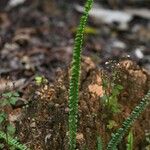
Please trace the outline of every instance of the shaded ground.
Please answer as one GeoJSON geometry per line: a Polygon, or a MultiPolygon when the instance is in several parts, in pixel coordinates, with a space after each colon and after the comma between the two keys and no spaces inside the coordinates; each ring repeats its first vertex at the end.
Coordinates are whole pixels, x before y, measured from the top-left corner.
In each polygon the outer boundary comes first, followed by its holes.
{"type": "MultiPolygon", "coordinates": [[[[88,57],[83,59],[82,69],[85,68],[82,72],[80,91],[79,114],[79,119],[77,139],[78,143],[78,149],[83,149],[86,147],[89,149],[96,149],[97,143],[97,137],[99,134],[102,138],[104,143],[108,142],[112,132],[119,127],[124,119],[129,116],[133,108],[137,105],[149,88],[150,76],[146,71],[142,70],[131,61],[127,60],[120,62],[119,67],[119,73],[121,76],[120,81],[123,85],[124,89],[121,95],[119,96],[118,101],[120,105],[121,111],[120,113],[112,113],[109,108],[103,106],[102,99],[100,98],[103,94],[102,83],[102,72],[96,68],[94,63],[88,57]],[[116,125],[109,129],[108,125],[110,120],[116,121],[116,125]]],[[[67,150],[68,140],[67,134],[68,128],[68,91],[69,85],[68,78],[69,80],[68,73],[70,72],[62,71],[61,76],[57,77],[56,82],[53,84],[44,85],[36,90],[35,96],[32,100],[30,105],[25,111],[26,116],[24,121],[18,125],[22,128],[18,130],[18,134],[23,133],[20,137],[25,143],[32,142],[31,147],[33,149],[51,149],[52,146],[54,150],[55,149],[63,149],[67,150]]],[[[144,148],[147,144],[145,137],[145,131],[150,129],[149,119],[150,113],[148,109],[147,109],[133,127],[134,139],[134,148],[139,150],[144,148]]],[[[120,149],[126,149],[126,139],[120,146],[120,149]]]]}
{"type": "MultiPolygon", "coordinates": [[[[0,64],[1,86],[10,82],[17,80],[18,82],[14,84],[21,95],[20,103],[16,106],[5,109],[9,114],[10,121],[14,122],[17,130],[16,134],[22,143],[24,143],[33,150],[62,149],[67,150],[68,112],[68,82],[69,64],[71,59],[74,34],[74,30],[79,21],[80,13],[75,12],[74,5],[63,1],[44,1],[39,4],[34,1],[28,1],[24,4],[5,11],[5,7],[1,7],[0,18],[0,64]],[[48,79],[48,83],[38,86],[35,84],[34,79],[36,75],[43,75],[48,79]],[[22,83],[19,79],[25,79],[22,83]]],[[[79,113],[79,127],[77,137],[78,145],[78,149],[83,149],[87,147],[90,150],[96,150],[96,141],[97,135],[101,135],[105,144],[109,140],[111,133],[115,131],[121,124],[124,119],[129,115],[131,111],[147,92],[150,87],[150,76],[148,72],[150,69],[150,47],[149,43],[150,39],[149,20],[135,16],[129,24],[129,28],[124,31],[118,29],[116,25],[112,26],[102,24],[99,26],[91,21],[87,24],[99,32],[94,33],[86,32],[85,43],[83,51],[83,55],[89,57],[84,57],[82,63],[82,72],[80,92],[79,113]],[[121,113],[113,114],[102,105],[100,97],[103,93],[102,86],[102,67],[110,71],[113,66],[111,62],[107,69],[105,62],[110,60],[114,60],[119,63],[119,79],[115,82],[119,82],[124,88],[118,98],[121,109],[121,113]],[[107,126],[110,120],[114,120],[117,124],[109,130],[107,126]],[[143,57],[139,57],[137,50],[141,51],[143,57]],[[135,60],[135,64],[125,56],[130,55],[130,59],[135,60]],[[135,65],[137,64],[147,69],[147,70],[135,65]],[[117,43],[123,43],[121,46],[117,43]]],[[[144,149],[148,144],[145,138],[145,131],[150,132],[150,112],[148,108],[136,123],[133,128],[135,149],[144,149]]],[[[125,4],[116,4],[115,8],[130,7],[128,6],[145,8],[149,6],[142,3],[143,4],[127,3],[125,4]]],[[[103,3],[106,8],[114,8],[113,4],[103,3]]],[[[125,141],[119,147],[119,149],[125,149],[125,141]]],[[[5,88],[0,90],[5,92],[5,88]]],[[[77,4],[77,1],[72,2],[77,4]]]]}

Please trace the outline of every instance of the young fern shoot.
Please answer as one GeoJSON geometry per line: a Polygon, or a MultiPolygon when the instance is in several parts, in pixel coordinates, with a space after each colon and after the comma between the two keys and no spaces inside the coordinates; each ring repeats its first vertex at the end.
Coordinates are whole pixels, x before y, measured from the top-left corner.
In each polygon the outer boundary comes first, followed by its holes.
{"type": "Polygon", "coordinates": [[[87,0],[86,4],[85,4],[83,16],[81,17],[79,26],[77,30],[74,47],[73,51],[73,55],[71,71],[70,87],[69,92],[69,149],[71,150],[75,150],[76,146],[76,141],[77,123],[78,106],[79,92],[79,84],[80,72],[81,56],[81,52],[83,41],[83,37],[84,31],[87,21],[88,15],[93,3],[93,0],[87,0]]]}

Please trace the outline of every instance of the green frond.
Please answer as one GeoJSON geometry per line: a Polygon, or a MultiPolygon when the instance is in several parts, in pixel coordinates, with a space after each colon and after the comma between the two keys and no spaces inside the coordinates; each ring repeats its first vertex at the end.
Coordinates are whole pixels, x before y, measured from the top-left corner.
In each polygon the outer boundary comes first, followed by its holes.
{"type": "Polygon", "coordinates": [[[77,30],[74,47],[73,52],[72,66],[71,71],[70,87],[69,92],[69,148],[70,150],[74,150],[76,146],[76,139],[77,123],[78,105],[78,99],[79,87],[80,69],[81,57],[81,53],[83,41],[83,36],[85,27],[87,22],[88,14],[92,6],[93,0],[87,0],[86,4],[85,4],[83,16],[81,17],[79,26],[77,30]]]}
{"type": "Polygon", "coordinates": [[[97,150],[103,150],[103,144],[102,140],[100,136],[98,136],[97,139],[97,150]]]}
{"type": "Polygon", "coordinates": [[[138,105],[136,106],[128,118],[123,122],[122,127],[123,128],[119,128],[116,133],[112,135],[112,137],[107,146],[107,150],[114,150],[119,142],[121,141],[124,135],[129,128],[139,116],[145,109],[150,102],[150,89],[148,92],[138,105]]]}
{"type": "Polygon", "coordinates": [[[126,146],[127,146],[126,150],[133,150],[133,134],[132,130],[131,130],[128,135],[127,138],[127,142],[126,146]]]}
{"type": "Polygon", "coordinates": [[[8,142],[8,144],[18,149],[23,150],[30,150],[24,145],[19,143],[16,139],[11,137],[12,136],[7,135],[6,137],[6,134],[4,132],[0,131],[0,139],[3,139],[8,142]]]}

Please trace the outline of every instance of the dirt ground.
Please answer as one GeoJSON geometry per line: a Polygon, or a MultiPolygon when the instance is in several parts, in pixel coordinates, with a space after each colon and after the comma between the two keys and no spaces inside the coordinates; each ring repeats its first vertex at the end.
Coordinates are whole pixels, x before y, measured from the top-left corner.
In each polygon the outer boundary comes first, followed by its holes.
{"type": "MultiPolygon", "coordinates": [[[[78,25],[81,14],[75,10],[75,4],[83,5],[84,1],[79,1],[73,0],[72,3],[62,0],[43,1],[27,0],[22,4],[12,7],[8,7],[8,1],[2,0],[0,4],[0,93],[17,90],[21,96],[15,106],[11,106],[4,108],[0,107],[0,111],[6,111],[9,115],[9,120],[16,128],[15,136],[19,138],[20,142],[25,144],[33,150],[68,150],[68,94],[69,84],[70,66],[76,26],[78,25]],[[40,85],[35,84],[35,79],[36,75],[45,77],[47,81],[40,85]]],[[[128,117],[133,109],[140,101],[150,88],[150,30],[149,26],[150,20],[144,17],[134,16],[130,22],[127,30],[120,30],[116,25],[96,24],[90,16],[88,24],[90,31],[86,31],[83,52],[80,85],[80,93],[78,121],[77,144],[77,149],[82,150],[86,149],[91,150],[96,150],[97,146],[97,137],[101,136],[105,147],[111,136],[121,125],[124,119],[128,117]],[[104,91],[102,84],[105,74],[109,79],[109,84],[113,75],[114,66],[117,71],[118,76],[114,83],[123,85],[123,89],[117,97],[120,109],[119,113],[113,113],[106,107],[102,104],[102,98],[104,91]],[[115,122],[115,126],[107,127],[111,121],[115,122]]],[[[132,130],[134,137],[134,150],[150,150],[150,144],[146,138],[146,132],[150,133],[150,105],[133,125],[132,130]]],[[[104,8],[119,9],[124,9],[129,7],[138,8],[149,9],[146,1],[136,3],[129,1],[118,3],[112,3],[108,1],[101,1],[100,3],[104,8]]],[[[119,150],[126,150],[127,135],[118,147],[119,150]]],[[[6,142],[4,149],[9,149],[6,142]]]]}

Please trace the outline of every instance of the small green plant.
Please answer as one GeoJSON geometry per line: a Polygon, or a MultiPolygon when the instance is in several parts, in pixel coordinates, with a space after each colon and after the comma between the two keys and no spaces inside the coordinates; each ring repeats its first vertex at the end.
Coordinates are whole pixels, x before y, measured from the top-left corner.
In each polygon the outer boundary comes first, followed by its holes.
{"type": "MultiPolygon", "coordinates": [[[[15,148],[17,148],[21,150],[27,150],[26,146],[22,145],[23,144],[20,144],[14,136],[14,135],[16,131],[16,129],[13,124],[10,123],[8,119],[8,114],[5,112],[3,110],[0,114],[0,140],[4,140],[8,143],[9,147],[10,150],[15,150],[15,148]]],[[[0,100],[0,109],[4,110],[3,109],[3,107],[11,105],[15,105],[18,99],[19,95],[19,93],[17,92],[7,92],[2,94],[2,98],[0,100]]],[[[1,150],[2,149],[4,148],[4,144],[2,142],[0,145],[1,150]]]]}
{"type": "Polygon", "coordinates": [[[8,93],[3,93],[2,95],[2,99],[0,105],[2,107],[8,105],[15,105],[17,101],[19,96],[18,92],[6,92],[8,93]]]}
{"type": "Polygon", "coordinates": [[[107,127],[107,128],[111,130],[112,129],[117,126],[119,125],[113,120],[109,120],[107,127]]]}
{"type": "Polygon", "coordinates": [[[133,134],[132,130],[131,130],[128,135],[127,138],[127,144],[126,147],[127,145],[127,150],[133,150],[133,134]]]}
{"type": "Polygon", "coordinates": [[[123,90],[123,86],[119,84],[115,83],[116,78],[117,74],[118,73],[114,71],[112,74],[111,78],[108,77],[108,75],[103,76],[102,80],[102,84],[104,93],[102,97],[101,98],[103,103],[106,108],[110,109],[112,113],[116,113],[120,112],[120,107],[118,101],[118,97],[122,90],[123,90]]]}
{"type": "Polygon", "coordinates": [[[44,83],[47,83],[49,81],[43,76],[37,76],[36,75],[35,80],[36,85],[40,86],[41,85],[44,83]]]}
{"type": "MultiPolygon", "coordinates": [[[[2,111],[0,114],[0,129],[2,130],[4,127],[5,133],[10,135],[13,136],[16,130],[14,126],[8,121],[8,114],[2,111]]],[[[1,108],[6,106],[7,105],[15,105],[18,99],[19,95],[17,92],[6,92],[8,93],[3,93],[2,96],[0,106],[1,108]]]]}

